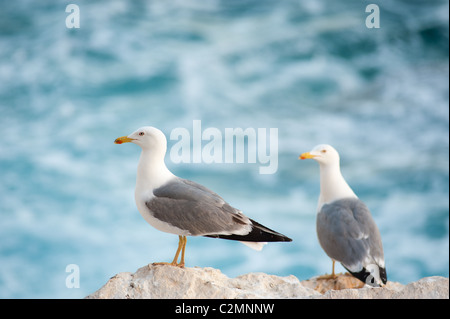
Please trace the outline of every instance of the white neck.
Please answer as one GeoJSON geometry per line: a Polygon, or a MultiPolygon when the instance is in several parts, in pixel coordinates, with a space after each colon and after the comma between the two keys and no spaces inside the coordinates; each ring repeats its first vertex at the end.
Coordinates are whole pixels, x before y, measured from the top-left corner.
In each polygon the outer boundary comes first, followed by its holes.
{"type": "Polygon", "coordinates": [[[318,211],[320,211],[321,207],[325,204],[332,202],[339,199],[346,198],[357,198],[356,194],[352,190],[343,177],[340,171],[339,163],[335,164],[320,164],[320,193],[318,207],[318,211]]]}
{"type": "Polygon", "coordinates": [[[151,190],[159,187],[175,176],[168,169],[165,164],[164,159],[165,152],[153,152],[150,150],[142,150],[139,161],[137,171],[136,186],[136,190],[140,189],[143,190],[151,190]]]}

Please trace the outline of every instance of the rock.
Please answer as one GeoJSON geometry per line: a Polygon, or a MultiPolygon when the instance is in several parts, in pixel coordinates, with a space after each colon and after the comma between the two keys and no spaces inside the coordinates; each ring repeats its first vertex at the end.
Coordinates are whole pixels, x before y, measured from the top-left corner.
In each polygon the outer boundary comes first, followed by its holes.
{"type": "Polygon", "coordinates": [[[401,290],[397,292],[393,295],[393,298],[400,299],[410,298],[417,299],[449,299],[449,279],[437,276],[433,276],[420,279],[416,282],[411,283],[407,285],[401,290]]]}
{"type": "Polygon", "coordinates": [[[347,273],[345,274],[337,274],[336,278],[332,278],[326,279],[319,277],[314,277],[308,280],[302,281],[302,284],[309,288],[316,290],[322,294],[330,290],[337,290],[358,288],[362,288],[364,285],[364,283],[358,279],[347,273]]]}
{"type": "Polygon", "coordinates": [[[353,289],[331,290],[327,291],[321,296],[317,299],[394,299],[394,294],[405,286],[399,283],[392,282],[388,282],[384,288],[363,287],[358,289],[353,289]]]}
{"type": "Polygon", "coordinates": [[[329,290],[317,299],[449,299],[449,278],[435,276],[433,277],[427,277],[411,283],[407,285],[403,285],[399,283],[392,282],[388,282],[385,287],[379,288],[364,287],[360,289],[329,290]]]}
{"type": "Polygon", "coordinates": [[[280,277],[261,273],[251,273],[230,279],[219,270],[211,268],[180,268],[167,265],[149,265],[141,268],[134,274],[128,273],[121,273],[113,277],[101,288],[96,292],[85,298],[92,299],[126,299],[130,298],[137,299],[147,298],[194,299],[202,299],[206,298],[221,299],[277,298],[299,298],[320,294],[314,290],[303,286],[295,276],[280,277]]]}
{"type": "Polygon", "coordinates": [[[371,288],[366,286],[358,289],[352,287],[362,286],[349,275],[341,275],[334,279],[324,280],[314,278],[300,282],[294,275],[283,277],[261,273],[250,273],[230,279],[219,270],[211,268],[180,268],[167,265],[149,265],[139,269],[134,273],[120,273],[111,278],[102,288],[85,298],[92,299],[143,299],[147,298],[158,299],[228,299],[295,298],[328,299],[420,299],[449,299],[449,279],[442,277],[428,277],[406,285],[389,281],[386,286],[381,288],[371,288]]]}
{"type": "Polygon", "coordinates": [[[263,273],[251,273],[249,274],[243,275],[230,280],[232,286],[249,292],[248,298],[299,298],[308,297],[312,295],[321,295],[310,288],[304,286],[296,277],[292,275],[285,277],[280,277],[263,273]]]}

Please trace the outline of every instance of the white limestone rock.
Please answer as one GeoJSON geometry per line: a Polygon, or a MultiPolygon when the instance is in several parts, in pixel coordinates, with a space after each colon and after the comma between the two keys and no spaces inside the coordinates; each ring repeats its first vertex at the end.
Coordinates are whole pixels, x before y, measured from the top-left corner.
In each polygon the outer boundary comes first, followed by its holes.
{"type": "Polygon", "coordinates": [[[320,294],[312,289],[303,286],[295,276],[280,277],[261,273],[252,273],[230,279],[219,270],[211,268],[181,268],[165,265],[149,265],[138,269],[135,274],[127,273],[120,273],[112,278],[100,289],[85,298],[106,299],[114,298],[123,299],[159,298],[166,299],[201,299],[205,298],[222,299],[276,298],[302,298],[320,294]]]}
{"type": "Polygon", "coordinates": [[[324,283],[320,283],[320,288],[314,285],[314,279],[301,282],[293,275],[284,277],[259,273],[251,273],[233,278],[228,277],[219,270],[211,268],[182,268],[166,265],[150,265],[138,269],[135,273],[120,273],[111,278],[102,288],[86,297],[88,299],[236,299],[288,299],[299,298],[322,299],[449,299],[449,279],[442,277],[427,277],[407,285],[403,285],[399,283],[389,282],[385,287],[379,288],[364,287],[357,289],[328,290],[323,292],[324,283]],[[313,289],[321,290],[321,293],[313,289]]]}

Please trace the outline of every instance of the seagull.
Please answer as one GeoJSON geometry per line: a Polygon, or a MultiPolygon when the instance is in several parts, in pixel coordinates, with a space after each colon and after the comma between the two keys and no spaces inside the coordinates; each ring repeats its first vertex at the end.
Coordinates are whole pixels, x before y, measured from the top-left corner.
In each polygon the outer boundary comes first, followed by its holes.
{"type": "Polygon", "coordinates": [[[352,275],[370,286],[377,287],[384,285],[387,281],[382,243],[380,233],[367,206],[358,198],[342,176],[340,169],[340,158],[338,152],[330,145],[322,144],[315,147],[310,151],[300,155],[298,159],[313,159],[320,164],[320,194],[318,203],[316,225],[317,235],[321,246],[325,252],[332,260],[332,275],[320,277],[335,278],[334,267],[336,261],[341,263],[352,275]]]}
{"type": "Polygon", "coordinates": [[[171,172],[166,166],[164,160],[167,149],[167,141],[165,135],[159,129],[147,125],[126,136],[120,137],[115,140],[116,145],[129,142],[139,145],[142,149],[138,165],[135,192],[135,201],[139,212],[150,225],[161,231],[178,235],[179,239],[178,247],[172,263],[153,263],[157,264],[168,264],[173,266],[184,267],[185,263],[185,250],[188,236],[201,236],[239,241],[253,249],[260,250],[268,242],[291,242],[291,239],[258,223],[244,215],[241,211],[231,206],[221,197],[209,189],[195,182],[178,177],[171,172]],[[177,261],[181,251],[181,257],[180,262],[177,261]]]}

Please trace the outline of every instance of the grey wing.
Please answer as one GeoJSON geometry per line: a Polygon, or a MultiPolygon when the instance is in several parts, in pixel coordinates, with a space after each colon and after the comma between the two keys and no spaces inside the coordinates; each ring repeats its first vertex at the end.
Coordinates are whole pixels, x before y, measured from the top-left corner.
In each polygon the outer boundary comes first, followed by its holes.
{"type": "Polygon", "coordinates": [[[218,195],[207,188],[197,183],[185,179],[175,178],[164,185],[158,188],[153,191],[154,197],[146,203],[154,217],[171,225],[188,231],[190,235],[194,236],[218,234],[228,235],[235,234],[245,235],[251,231],[251,221],[238,210],[234,208],[227,203],[218,195]]]}
{"type": "Polygon", "coordinates": [[[317,217],[317,231],[320,243],[322,247],[328,255],[335,260],[341,262],[349,271],[356,272],[360,271],[369,264],[374,263],[381,267],[384,267],[384,259],[380,233],[366,205],[358,199],[342,199],[323,206],[317,217]]]}

